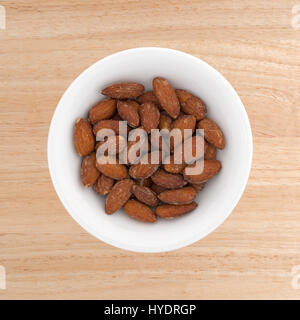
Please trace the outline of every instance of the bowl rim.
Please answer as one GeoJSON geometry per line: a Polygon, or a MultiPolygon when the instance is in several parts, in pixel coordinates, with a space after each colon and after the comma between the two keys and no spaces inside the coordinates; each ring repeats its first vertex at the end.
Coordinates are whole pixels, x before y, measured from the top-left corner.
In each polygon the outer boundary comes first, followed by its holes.
{"type": "Polygon", "coordinates": [[[250,122],[245,108],[239,96],[228,80],[217,70],[202,59],[181,51],[173,49],[161,47],[138,47],[120,51],[109,55],[97,61],[87,68],[72,81],[61,97],[56,107],[51,120],[48,133],[47,148],[47,155],[49,172],[55,190],[59,198],[65,209],[76,222],[89,233],[96,238],[108,244],[124,250],[143,253],[158,253],[176,250],[192,244],[202,239],[219,227],[228,217],[233,211],[243,194],[247,184],[251,170],[253,154],[253,137],[250,122]],[[138,51],[145,51],[147,50],[164,51],[194,60],[194,62],[203,64],[224,81],[226,82],[233,95],[236,97],[241,107],[249,144],[249,154],[246,173],[241,181],[241,186],[239,191],[236,195],[229,208],[224,209],[225,214],[215,220],[213,224],[205,230],[202,234],[192,236],[180,241],[176,241],[170,245],[158,247],[148,248],[137,245],[124,244],[106,236],[101,235],[91,226],[85,223],[81,218],[81,217],[75,214],[61,195],[60,190],[56,176],[54,166],[51,160],[51,148],[55,123],[59,108],[65,98],[72,89],[73,85],[77,82],[99,64],[120,55],[132,53],[138,51]]]}

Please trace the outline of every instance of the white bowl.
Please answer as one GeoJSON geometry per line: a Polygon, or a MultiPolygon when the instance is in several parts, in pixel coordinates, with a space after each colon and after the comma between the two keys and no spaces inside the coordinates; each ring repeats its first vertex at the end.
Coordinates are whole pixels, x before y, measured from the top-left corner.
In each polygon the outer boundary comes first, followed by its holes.
{"type": "Polygon", "coordinates": [[[238,202],[245,188],[251,167],[252,155],[252,136],[250,124],[244,107],[237,93],[222,75],[202,60],[182,52],[165,48],[152,47],[131,49],[114,54],[102,59],[83,72],[70,86],[64,94],[57,107],[51,123],[48,139],[48,160],[51,177],[56,191],[65,208],[74,219],[86,230],[91,234],[101,240],[116,247],[139,252],[162,252],[181,248],[201,239],[217,228],[230,214],[238,202]],[[80,168],[81,158],[76,154],[73,142],[73,128],[77,117],[87,117],[88,110],[103,98],[99,91],[111,83],[123,81],[135,81],[144,84],[147,90],[152,89],[152,79],[157,76],[166,77],[174,87],[185,89],[200,97],[206,103],[208,110],[208,115],[219,124],[225,135],[227,145],[223,151],[218,151],[218,159],[222,161],[222,170],[217,176],[213,178],[199,194],[196,200],[199,204],[196,210],[184,216],[171,220],[159,219],[154,225],[136,221],[130,218],[121,210],[112,215],[104,214],[104,198],[96,194],[91,188],[85,189],[82,185],[80,179],[80,168]]]}

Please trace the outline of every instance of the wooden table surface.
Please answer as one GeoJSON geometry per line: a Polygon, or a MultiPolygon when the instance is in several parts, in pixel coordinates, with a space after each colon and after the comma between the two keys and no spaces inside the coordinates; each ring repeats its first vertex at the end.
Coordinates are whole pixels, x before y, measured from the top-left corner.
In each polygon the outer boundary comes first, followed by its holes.
{"type": "Polygon", "coordinates": [[[6,268],[6,290],[0,290],[0,299],[74,298],[111,299],[148,299],[152,298],[181,299],[275,299],[300,299],[300,231],[300,21],[297,16],[297,0],[258,1],[174,0],[116,0],[74,0],[22,0],[14,1],[2,0],[0,4],[6,9],[6,30],[0,30],[0,211],[0,264],[6,268]],[[50,121],[59,99],[75,77],[94,62],[112,53],[125,49],[142,46],[160,46],[181,50],[202,58],[222,73],[236,89],[246,108],[252,125],[254,144],[253,168],[245,193],[231,216],[214,232],[201,241],[182,249],[168,253],[152,254],[132,253],[115,248],[95,239],[81,228],[64,209],[55,192],[49,175],[47,163],[47,137],[50,121]]]}

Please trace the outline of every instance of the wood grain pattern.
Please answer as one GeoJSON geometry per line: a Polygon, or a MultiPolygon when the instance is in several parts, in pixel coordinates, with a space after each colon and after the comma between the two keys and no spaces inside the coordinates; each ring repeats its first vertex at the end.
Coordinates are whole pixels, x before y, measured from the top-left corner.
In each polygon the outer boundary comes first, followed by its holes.
{"type": "Polygon", "coordinates": [[[224,299],[237,298],[300,299],[300,290],[291,288],[292,266],[300,264],[300,56],[300,31],[291,28],[292,8],[298,2],[289,0],[267,1],[252,0],[240,1],[119,0],[115,1],[101,0],[57,0],[47,1],[29,0],[5,1],[0,2],[6,8],[7,30],[0,30],[0,182],[0,264],[7,268],[7,290],[0,290],[0,299],[72,298],[113,299],[129,298],[224,299]],[[138,254],[116,249],[97,240],[88,234],[67,214],[56,195],[48,173],[46,148],[48,130],[52,115],[60,97],[75,77],[92,63],[109,54],[125,49],[140,46],[161,46],[182,50],[202,58],[221,72],[234,86],[244,103],[251,121],[254,139],[253,167],[247,189],[235,210],[225,223],[205,239],[181,250],[160,254],[138,254]]]}

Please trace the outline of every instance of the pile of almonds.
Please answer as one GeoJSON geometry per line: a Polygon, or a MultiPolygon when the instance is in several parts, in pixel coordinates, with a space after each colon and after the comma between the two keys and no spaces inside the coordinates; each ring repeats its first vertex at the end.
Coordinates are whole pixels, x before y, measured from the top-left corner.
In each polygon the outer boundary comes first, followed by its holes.
{"type": "MultiPolygon", "coordinates": [[[[149,222],[157,222],[157,216],[163,218],[173,218],[188,213],[195,209],[198,205],[194,202],[197,192],[202,190],[206,182],[218,173],[221,168],[221,162],[216,159],[216,150],[225,148],[225,141],[223,133],[217,124],[206,116],[206,107],[201,99],[185,90],[178,89],[174,90],[166,79],[155,77],[153,81],[153,91],[144,92],[144,86],[138,83],[126,82],[114,84],[102,90],[102,94],[108,97],[90,109],[88,119],[79,118],[75,123],[74,142],[77,153],[83,157],[81,167],[81,179],[84,187],[92,187],[99,195],[106,195],[105,210],[107,214],[112,214],[123,207],[129,216],[140,221],[149,222]],[[192,139],[193,144],[196,137],[195,132],[196,128],[204,130],[204,159],[196,159],[194,163],[188,163],[178,164],[174,163],[174,142],[170,141],[171,154],[170,159],[170,164],[161,164],[163,156],[161,151],[164,140],[161,136],[155,152],[160,152],[160,164],[140,163],[129,165],[121,164],[118,160],[116,164],[96,162],[96,150],[104,141],[96,142],[97,132],[102,129],[112,129],[116,135],[118,159],[123,152],[128,152],[136,142],[128,141],[119,133],[119,124],[122,120],[127,121],[127,132],[135,128],[143,128],[149,135],[152,129],[166,129],[170,131],[175,128],[180,129],[184,134],[184,129],[192,129],[193,135],[187,137],[183,135],[183,149],[187,139],[192,139]],[[195,166],[197,161],[203,161],[204,169],[198,174],[188,175],[186,169],[195,166]]],[[[141,157],[149,157],[151,153],[147,153],[141,157]]]]}

